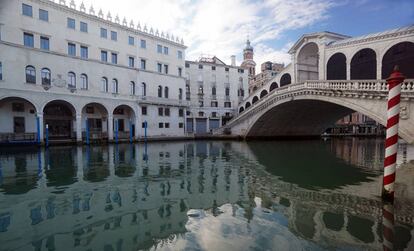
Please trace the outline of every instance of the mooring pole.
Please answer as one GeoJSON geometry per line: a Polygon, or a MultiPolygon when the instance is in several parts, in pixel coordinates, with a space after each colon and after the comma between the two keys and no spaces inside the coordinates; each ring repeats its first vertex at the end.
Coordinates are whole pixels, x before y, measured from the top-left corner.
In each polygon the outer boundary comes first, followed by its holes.
{"type": "Polygon", "coordinates": [[[45,135],[46,133],[46,147],[50,146],[49,145],[49,133],[48,124],[46,124],[45,135]]]}
{"type": "Polygon", "coordinates": [[[118,123],[118,119],[115,119],[115,143],[118,144],[118,132],[119,128],[118,125],[119,127],[118,123]]]}
{"type": "Polygon", "coordinates": [[[386,138],[385,145],[385,149],[384,170],[383,181],[382,198],[387,201],[392,202],[394,201],[394,188],[396,167],[396,163],[398,140],[398,132],[399,118],[400,106],[401,88],[401,84],[405,78],[399,71],[398,66],[395,66],[393,71],[390,76],[387,80],[388,88],[388,100],[387,123],[386,138]]]}
{"type": "Polygon", "coordinates": [[[90,132],[88,120],[86,117],[85,124],[85,130],[86,128],[85,132],[86,136],[85,134],[86,138],[86,144],[89,145],[90,143],[90,137],[89,139],[90,135],[90,132]]]}
{"type": "Polygon", "coordinates": [[[131,119],[129,122],[129,140],[131,144],[133,141],[133,132],[132,128],[133,130],[133,125],[131,119]]]}
{"type": "Polygon", "coordinates": [[[147,142],[147,125],[148,125],[147,121],[144,121],[144,141],[147,142]]]}
{"type": "Polygon", "coordinates": [[[41,145],[39,144],[41,144],[40,133],[41,128],[40,127],[40,120],[39,116],[36,116],[36,120],[37,134],[37,144],[41,145]]]}

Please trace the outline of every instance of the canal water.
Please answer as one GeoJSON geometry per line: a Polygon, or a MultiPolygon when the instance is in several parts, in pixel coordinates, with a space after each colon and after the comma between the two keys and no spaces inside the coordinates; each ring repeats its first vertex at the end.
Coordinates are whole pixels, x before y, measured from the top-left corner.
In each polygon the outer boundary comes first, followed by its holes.
{"type": "MultiPolygon", "coordinates": [[[[381,172],[384,147],[381,139],[357,139],[353,138],[305,141],[268,141],[262,142],[214,141],[161,142],[144,144],[79,147],[73,146],[51,147],[45,150],[36,148],[0,149],[0,250],[243,250],[383,250],[385,232],[383,228],[383,206],[378,196],[381,183],[381,172]]],[[[414,199],[412,195],[413,187],[401,183],[394,208],[395,225],[390,226],[394,232],[394,240],[385,244],[397,250],[414,250],[414,199]]],[[[414,158],[413,146],[400,144],[398,160],[400,167],[396,175],[413,183],[414,170],[408,162],[414,158]]]]}

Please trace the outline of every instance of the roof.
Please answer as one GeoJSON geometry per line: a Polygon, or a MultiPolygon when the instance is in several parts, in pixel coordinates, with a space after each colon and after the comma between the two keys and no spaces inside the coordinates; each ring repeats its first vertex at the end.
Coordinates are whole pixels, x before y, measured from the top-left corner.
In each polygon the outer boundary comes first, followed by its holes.
{"type": "Polygon", "coordinates": [[[414,32],[414,24],[407,26],[389,30],[384,31],[376,33],[373,33],[355,37],[351,37],[346,39],[335,41],[329,44],[329,46],[338,46],[347,44],[360,42],[360,41],[374,38],[381,37],[397,33],[406,32],[410,31],[414,32]]]}

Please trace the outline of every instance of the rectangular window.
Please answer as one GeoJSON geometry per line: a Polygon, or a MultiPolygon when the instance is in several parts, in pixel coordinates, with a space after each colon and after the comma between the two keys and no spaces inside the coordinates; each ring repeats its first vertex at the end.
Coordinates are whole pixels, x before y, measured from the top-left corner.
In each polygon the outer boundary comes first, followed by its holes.
{"type": "Polygon", "coordinates": [[[111,31],[111,40],[116,41],[117,41],[117,32],[113,31],[111,31]]]}
{"type": "Polygon", "coordinates": [[[200,69],[203,69],[203,65],[199,64],[201,65],[198,65],[199,70],[200,69]]]}
{"type": "Polygon", "coordinates": [[[231,107],[231,102],[224,102],[224,107],[228,108],[231,107]]]}
{"type": "Polygon", "coordinates": [[[26,16],[32,17],[33,16],[32,7],[32,6],[26,4],[22,4],[22,14],[26,16]]]}
{"type": "Polygon", "coordinates": [[[39,9],[39,18],[40,20],[48,22],[49,20],[48,15],[48,11],[41,9],[39,9]]]}
{"type": "Polygon", "coordinates": [[[144,49],[146,48],[146,40],[141,39],[140,42],[140,47],[144,49]]]}
{"type": "Polygon", "coordinates": [[[185,63],[185,67],[188,68],[190,68],[190,64],[189,63],[185,63]]]}
{"type": "Polygon", "coordinates": [[[216,69],[216,67],[214,66],[212,66],[212,70],[215,71],[216,69]]]}
{"type": "Polygon", "coordinates": [[[164,65],[164,73],[167,74],[168,74],[168,65],[164,65]]]}
{"type": "Polygon", "coordinates": [[[14,133],[25,133],[25,117],[14,117],[14,133]]]}
{"type": "Polygon", "coordinates": [[[41,36],[40,39],[40,48],[44,50],[49,50],[50,48],[49,42],[49,38],[47,37],[45,37],[41,36]]]}
{"type": "Polygon", "coordinates": [[[106,40],[107,36],[107,29],[103,28],[100,28],[100,34],[101,38],[105,38],[106,40]]]}
{"type": "Polygon", "coordinates": [[[177,55],[178,59],[182,59],[183,58],[183,54],[182,51],[178,50],[177,53],[177,55]]]}
{"type": "Polygon", "coordinates": [[[169,123],[165,123],[165,128],[169,128],[169,126],[170,128],[169,123]]]}
{"type": "Polygon", "coordinates": [[[184,110],[183,109],[179,109],[179,117],[183,117],[184,115],[184,110]]]}
{"type": "Polygon", "coordinates": [[[157,45],[157,52],[161,54],[162,54],[162,48],[164,48],[160,45],[157,45]]]}
{"type": "Polygon", "coordinates": [[[165,116],[170,116],[170,108],[165,108],[164,111],[165,116]]]}
{"type": "Polygon", "coordinates": [[[159,123],[159,128],[163,128],[163,123],[159,123]]]}
{"type": "Polygon", "coordinates": [[[84,22],[80,22],[80,31],[83,32],[88,32],[88,24],[84,22]]]}
{"type": "Polygon", "coordinates": [[[229,70],[229,68],[226,67],[225,70],[227,73],[229,70]]]}
{"type": "Polygon", "coordinates": [[[142,115],[147,115],[147,107],[145,106],[143,106],[142,105],[141,110],[142,115]]]}
{"type": "Polygon", "coordinates": [[[130,36],[129,35],[128,40],[129,45],[132,45],[132,47],[135,43],[134,42],[134,37],[130,36]]]}
{"type": "Polygon", "coordinates": [[[160,73],[162,73],[162,64],[158,63],[157,66],[157,71],[160,73]]]}
{"type": "Polygon", "coordinates": [[[34,46],[34,38],[33,34],[28,33],[24,33],[24,46],[33,48],[34,46]]]}
{"type": "Polygon", "coordinates": [[[146,60],[142,59],[141,60],[141,64],[140,68],[143,70],[147,69],[146,68],[146,60]]]}
{"type": "Polygon", "coordinates": [[[117,54],[115,53],[111,53],[111,63],[113,64],[117,64],[117,54]]]}
{"type": "Polygon", "coordinates": [[[168,55],[168,47],[164,47],[164,54],[167,55],[168,55]]]}
{"type": "Polygon", "coordinates": [[[72,43],[68,43],[68,55],[72,56],[76,56],[76,45],[72,43]]]}
{"type": "Polygon", "coordinates": [[[82,46],[80,47],[81,53],[81,58],[86,59],[88,58],[88,47],[84,46],[82,46]]]}
{"type": "Polygon", "coordinates": [[[225,95],[228,96],[230,95],[230,89],[231,88],[227,87],[225,89],[225,95]]]}
{"type": "Polygon", "coordinates": [[[179,128],[183,128],[183,123],[181,121],[179,124],[179,128]]]}
{"type": "Polygon", "coordinates": [[[163,116],[163,109],[164,108],[160,107],[158,109],[158,114],[159,116],[163,116]]]}
{"type": "Polygon", "coordinates": [[[178,76],[180,76],[181,78],[182,74],[182,69],[180,66],[178,69],[178,76]]]}
{"type": "Polygon", "coordinates": [[[217,107],[218,106],[218,102],[216,101],[211,101],[211,107],[217,107]]]}
{"type": "Polygon", "coordinates": [[[134,57],[129,57],[128,61],[129,63],[129,67],[134,68],[134,60],[135,62],[134,57]]]}
{"type": "Polygon", "coordinates": [[[102,49],[101,54],[101,61],[106,62],[108,61],[107,55],[107,51],[103,51],[102,49]]]}
{"type": "Polygon", "coordinates": [[[0,62],[0,80],[3,80],[2,67],[2,62],[0,62]]]}
{"type": "Polygon", "coordinates": [[[69,18],[67,18],[67,28],[74,29],[75,29],[76,24],[75,23],[75,19],[69,18]]]}

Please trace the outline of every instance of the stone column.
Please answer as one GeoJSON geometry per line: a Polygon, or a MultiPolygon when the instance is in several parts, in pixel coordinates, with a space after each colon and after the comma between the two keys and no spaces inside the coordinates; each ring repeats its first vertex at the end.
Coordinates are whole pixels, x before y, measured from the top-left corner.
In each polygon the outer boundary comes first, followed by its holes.
{"type": "Polygon", "coordinates": [[[346,61],[346,78],[347,80],[351,80],[351,63],[350,65],[351,60],[347,58],[346,61]]]}
{"type": "Polygon", "coordinates": [[[382,62],[381,58],[378,58],[377,56],[376,69],[377,67],[376,71],[377,69],[376,77],[377,75],[376,79],[382,79],[382,62]]]}
{"type": "Polygon", "coordinates": [[[79,114],[76,114],[76,140],[78,143],[82,143],[82,118],[81,113],[77,113],[79,114]]]}
{"type": "Polygon", "coordinates": [[[39,120],[39,126],[38,131],[39,129],[39,134],[40,142],[43,143],[44,141],[44,125],[43,112],[37,112],[37,114],[36,115],[39,120]]]}
{"type": "Polygon", "coordinates": [[[108,119],[107,117],[108,124],[107,122],[108,127],[107,129],[108,131],[107,130],[108,136],[108,141],[112,142],[114,138],[113,121],[113,116],[112,114],[108,114],[108,119]]]}

